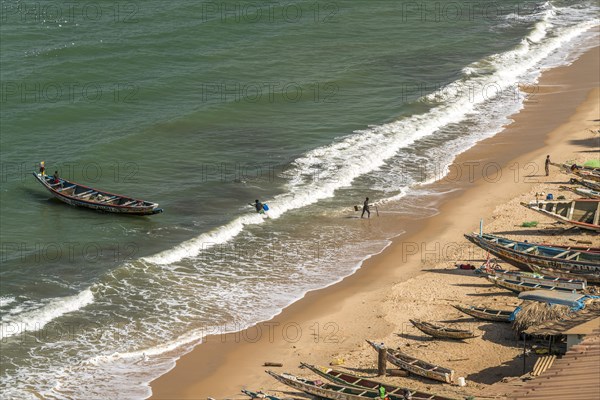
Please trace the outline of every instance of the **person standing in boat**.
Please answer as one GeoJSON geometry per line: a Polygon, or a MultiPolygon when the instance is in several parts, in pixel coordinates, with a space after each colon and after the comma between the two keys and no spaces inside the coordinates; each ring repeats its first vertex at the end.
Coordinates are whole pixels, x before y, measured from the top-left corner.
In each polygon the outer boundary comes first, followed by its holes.
{"type": "Polygon", "coordinates": [[[46,162],[42,161],[41,160],[39,168],[39,172],[41,176],[45,176],[45,163],[46,162]]]}
{"type": "Polygon", "coordinates": [[[367,196],[366,199],[363,204],[363,207],[361,217],[362,218],[364,217],[365,211],[368,215],[368,218],[370,218],[369,202],[369,198],[367,196]]]}
{"type": "Polygon", "coordinates": [[[53,183],[56,184],[60,183],[60,179],[59,176],[58,171],[55,171],[54,175],[53,176],[53,183]]]}
{"type": "Polygon", "coordinates": [[[545,162],[545,170],[546,176],[549,176],[549,167],[551,162],[550,159],[550,155],[547,155],[545,162]]]}

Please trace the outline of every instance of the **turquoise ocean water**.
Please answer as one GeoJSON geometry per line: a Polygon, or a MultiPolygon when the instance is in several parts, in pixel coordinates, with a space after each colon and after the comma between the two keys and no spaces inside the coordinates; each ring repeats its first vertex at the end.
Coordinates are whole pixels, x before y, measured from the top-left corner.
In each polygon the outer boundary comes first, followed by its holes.
{"type": "Polygon", "coordinates": [[[151,393],[147,383],[171,368],[175,359],[199,343],[206,333],[236,330],[272,316],[310,290],[325,287],[354,272],[365,258],[382,250],[399,231],[386,230],[356,219],[349,207],[369,195],[389,219],[396,215],[423,217],[437,212],[421,196],[432,195],[424,184],[442,176],[455,156],[480,140],[498,133],[522,106],[524,95],[517,86],[533,89],[542,69],[569,63],[597,41],[598,3],[590,0],[473,2],[415,1],[182,1],[170,3],[154,1],[31,2],[2,0],[0,20],[1,269],[0,274],[1,355],[0,396],[7,399],[44,398],[72,399],[145,398],[151,393]],[[109,215],[73,208],[52,199],[30,174],[43,159],[49,172],[92,186],[161,203],[165,214],[140,218],[109,215]],[[246,204],[260,198],[272,207],[266,220],[246,204]]]}

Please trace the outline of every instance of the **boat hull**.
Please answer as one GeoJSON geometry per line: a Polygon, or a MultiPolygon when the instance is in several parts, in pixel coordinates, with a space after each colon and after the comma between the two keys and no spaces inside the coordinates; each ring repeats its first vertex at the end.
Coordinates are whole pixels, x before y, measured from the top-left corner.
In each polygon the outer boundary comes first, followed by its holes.
{"type": "Polygon", "coordinates": [[[580,199],[568,201],[533,201],[529,203],[520,203],[525,207],[561,222],[583,229],[600,232],[599,218],[600,214],[600,200],[590,199],[580,199]]]}
{"type": "MultiPolygon", "coordinates": [[[[400,351],[387,348],[387,360],[391,363],[411,373],[431,379],[451,384],[454,379],[454,371],[449,369],[425,362],[400,351]]],[[[366,340],[374,349],[378,350],[382,347],[376,343],[366,340]]]]}
{"type": "Polygon", "coordinates": [[[596,271],[600,273],[600,255],[595,248],[578,248],[551,246],[541,244],[518,242],[492,235],[486,234],[480,236],[476,234],[464,234],[465,238],[471,242],[501,259],[523,270],[535,270],[536,267],[541,267],[545,269],[558,269],[578,271],[592,272],[596,271]]]}
{"type": "Polygon", "coordinates": [[[461,340],[465,339],[474,338],[478,336],[478,335],[471,331],[455,329],[448,328],[431,324],[423,321],[410,319],[410,322],[418,329],[424,333],[431,336],[436,338],[449,339],[461,340]]]}
{"type": "Polygon", "coordinates": [[[466,314],[479,319],[488,321],[501,322],[511,322],[511,317],[514,312],[502,310],[498,310],[476,307],[471,306],[469,307],[454,305],[453,307],[466,314]]]}
{"type": "Polygon", "coordinates": [[[383,385],[386,390],[386,393],[394,395],[405,395],[405,393],[410,392],[411,398],[415,400],[452,400],[451,398],[418,391],[403,387],[395,386],[365,378],[341,371],[323,367],[319,367],[301,362],[302,367],[309,369],[318,375],[338,385],[356,387],[371,390],[378,390],[379,385],[383,385]]]}
{"type": "Polygon", "coordinates": [[[102,212],[141,216],[161,213],[163,210],[158,208],[158,204],[131,198],[127,196],[117,195],[109,192],[101,191],[82,185],[62,179],[60,187],[57,187],[50,182],[51,178],[41,175],[37,173],[33,173],[34,177],[57,199],[72,206],[86,208],[102,212]],[[77,193],[87,193],[91,191],[95,194],[100,194],[103,198],[112,199],[111,203],[98,201],[92,201],[79,198],[77,193]],[[136,204],[131,206],[114,204],[121,199],[127,200],[136,204]]]}
{"type": "MultiPolygon", "coordinates": [[[[280,374],[270,371],[266,371],[267,373],[280,382],[288,386],[313,396],[325,399],[336,400],[354,400],[379,399],[379,393],[374,390],[369,390],[362,388],[355,388],[338,385],[324,384],[317,385],[316,382],[310,381],[302,378],[287,374],[280,374]]],[[[404,400],[401,396],[391,394],[389,395],[390,400],[404,400]]]]}

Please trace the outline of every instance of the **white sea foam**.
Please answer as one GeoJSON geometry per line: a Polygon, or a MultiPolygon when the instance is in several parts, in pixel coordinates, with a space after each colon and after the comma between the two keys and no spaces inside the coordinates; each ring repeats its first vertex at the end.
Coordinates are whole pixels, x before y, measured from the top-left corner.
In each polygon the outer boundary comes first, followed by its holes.
{"type": "Polygon", "coordinates": [[[2,339],[20,334],[26,331],[36,331],[41,329],[52,320],[66,314],[80,309],[94,302],[94,296],[89,288],[75,295],[59,298],[49,299],[46,304],[36,309],[14,314],[8,315],[2,319],[0,333],[0,339],[2,339]]]}
{"type": "MultiPolygon", "coordinates": [[[[30,367],[22,368],[13,376],[6,376],[5,382],[23,382],[23,387],[34,381],[42,394],[58,398],[107,397],[111,394],[139,398],[149,394],[149,390],[139,385],[171,368],[176,358],[200,341],[207,331],[193,327],[186,331],[188,320],[201,319],[200,312],[210,313],[210,307],[219,309],[241,323],[236,330],[270,317],[311,290],[332,284],[342,279],[334,268],[326,271],[327,266],[338,261],[333,253],[331,263],[319,259],[318,266],[302,265],[290,272],[298,275],[304,287],[299,287],[298,283],[273,285],[273,281],[261,280],[246,282],[243,276],[226,287],[219,280],[207,288],[197,275],[182,272],[178,269],[165,266],[199,254],[205,249],[224,243],[244,231],[245,226],[266,222],[258,215],[249,213],[236,219],[230,223],[166,251],[144,259],[146,264],[136,266],[144,272],[139,276],[128,270],[114,275],[115,282],[107,286],[106,299],[96,299],[110,305],[111,300],[128,299],[127,307],[137,307],[146,312],[141,305],[152,295],[153,316],[159,319],[145,318],[122,329],[119,341],[90,333],[87,337],[77,337],[79,348],[70,343],[58,343],[56,347],[64,347],[64,358],[52,358],[41,368],[30,367]],[[56,365],[69,359],[73,349],[82,350],[80,361],[72,367],[56,365]],[[121,383],[133,392],[121,392],[121,383]],[[183,292],[177,296],[172,293],[174,287],[183,292]],[[202,302],[194,297],[202,294],[202,302]],[[148,279],[141,284],[131,276],[139,280],[148,279]],[[256,293],[269,293],[261,297],[256,293]],[[154,368],[160,361],[162,366],[154,368]],[[90,337],[98,340],[92,343],[90,337]],[[337,277],[333,283],[331,276],[337,277]]],[[[398,155],[398,151],[420,139],[427,138],[449,124],[463,121],[468,118],[485,120],[487,109],[496,100],[495,106],[501,103],[500,96],[481,95],[454,97],[450,102],[443,94],[437,93],[424,100],[438,105],[426,114],[359,131],[332,144],[311,151],[296,160],[285,175],[288,179],[287,192],[268,201],[272,218],[278,218],[286,212],[334,195],[335,190],[351,185],[356,178],[377,170],[398,155]]],[[[469,67],[468,79],[450,83],[448,92],[467,93],[468,84],[481,87],[499,84],[501,89],[513,86],[524,79],[533,79],[549,57],[591,26],[597,25],[597,21],[586,21],[559,31],[555,37],[547,38],[557,27],[556,16],[548,14],[547,22],[533,28],[530,36],[515,50],[489,57],[469,67]]],[[[79,309],[95,301],[92,293],[88,289],[72,298],[54,299],[38,310],[15,313],[14,318],[24,322],[47,324],[51,319],[79,309]]],[[[455,154],[484,137],[496,132],[498,128],[489,128],[468,137],[449,142],[438,151],[448,164],[455,154]]],[[[362,254],[372,254],[389,245],[380,243],[371,248],[361,248],[362,254]]],[[[523,103],[519,96],[511,106],[501,110],[507,115],[523,103]]],[[[361,265],[362,261],[353,266],[343,266],[344,276],[351,274],[361,265]]],[[[391,198],[405,196],[405,188],[398,184],[391,198]]],[[[231,276],[233,272],[217,269],[205,273],[231,276]]],[[[21,390],[10,388],[10,393],[28,394],[30,386],[21,390]]],[[[119,327],[109,326],[107,335],[111,336],[119,327]]],[[[500,112],[497,121],[503,120],[500,112]]]]}
{"type": "MultiPolygon", "coordinates": [[[[277,218],[288,211],[307,206],[325,198],[332,197],[336,189],[348,186],[358,177],[380,168],[401,149],[420,139],[433,134],[439,129],[449,124],[459,122],[476,111],[476,107],[510,91],[515,101],[522,102],[523,96],[518,90],[517,85],[530,78],[526,74],[538,72],[542,61],[562,46],[597,24],[595,20],[582,22],[563,31],[560,35],[547,39],[548,31],[553,25],[552,21],[557,11],[551,4],[547,3],[540,19],[529,34],[515,49],[491,56],[465,68],[465,72],[472,74],[484,65],[486,69],[493,68],[494,73],[450,83],[440,90],[425,96],[423,100],[440,104],[428,112],[390,123],[358,131],[332,144],[317,148],[296,159],[285,175],[289,180],[287,192],[268,201],[270,218],[277,218]]],[[[147,257],[146,261],[164,265],[174,263],[186,258],[195,256],[207,248],[227,242],[242,232],[245,225],[264,223],[263,219],[257,215],[238,217],[230,223],[153,256],[147,257]]]]}
{"type": "Polygon", "coordinates": [[[0,296],[0,308],[4,308],[16,301],[16,298],[8,296],[0,296]]]}

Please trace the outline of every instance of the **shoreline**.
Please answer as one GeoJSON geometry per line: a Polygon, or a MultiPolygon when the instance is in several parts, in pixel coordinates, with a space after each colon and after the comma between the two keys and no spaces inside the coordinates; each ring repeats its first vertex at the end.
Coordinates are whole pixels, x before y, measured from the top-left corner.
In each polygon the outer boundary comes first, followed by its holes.
{"type": "MultiPolygon", "coordinates": [[[[226,397],[234,395],[242,388],[271,390],[282,387],[263,372],[262,362],[284,362],[284,371],[296,373],[299,361],[325,364],[348,353],[352,359],[358,359],[354,352],[370,353],[365,347],[364,338],[381,339],[398,330],[398,322],[390,320],[389,298],[395,299],[395,303],[402,302],[408,297],[394,298],[394,286],[401,286],[417,276],[428,274],[423,269],[438,268],[443,249],[463,245],[462,235],[478,226],[479,217],[491,215],[494,209],[546,180],[545,176],[526,177],[543,173],[543,161],[546,153],[551,154],[553,161],[567,161],[558,158],[568,156],[580,144],[568,142],[582,140],[562,137],[577,124],[589,124],[589,121],[573,121],[574,116],[595,112],[598,100],[598,70],[599,48],[597,47],[580,56],[573,64],[544,71],[538,83],[542,90],[527,101],[520,112],[512,117],[514,122],[493,137],[483,140],[457,157],[453,165],[458,174],[454,181],[444,178],[431,185],[444,189],[460,189],[444,195],[437,215],[421,220],[413,221],[402,227],[407,233],[393,239],[391,244],[382,252],[367,258],[356,272],[337,283],[308,293],[269,321],[265,321],[240,332],[208,336],[203,343],[179,359],[175,368],[152,382],[153,399],[205,398],[209,396],[226,397]],[[491,174],[500,165],[501,176],[491,174]]],[[[414,380],[406,380],[408,386],[417,387],[414,380]]],[[[376,359],[371,353],[370,364],[376,359]]]]}

